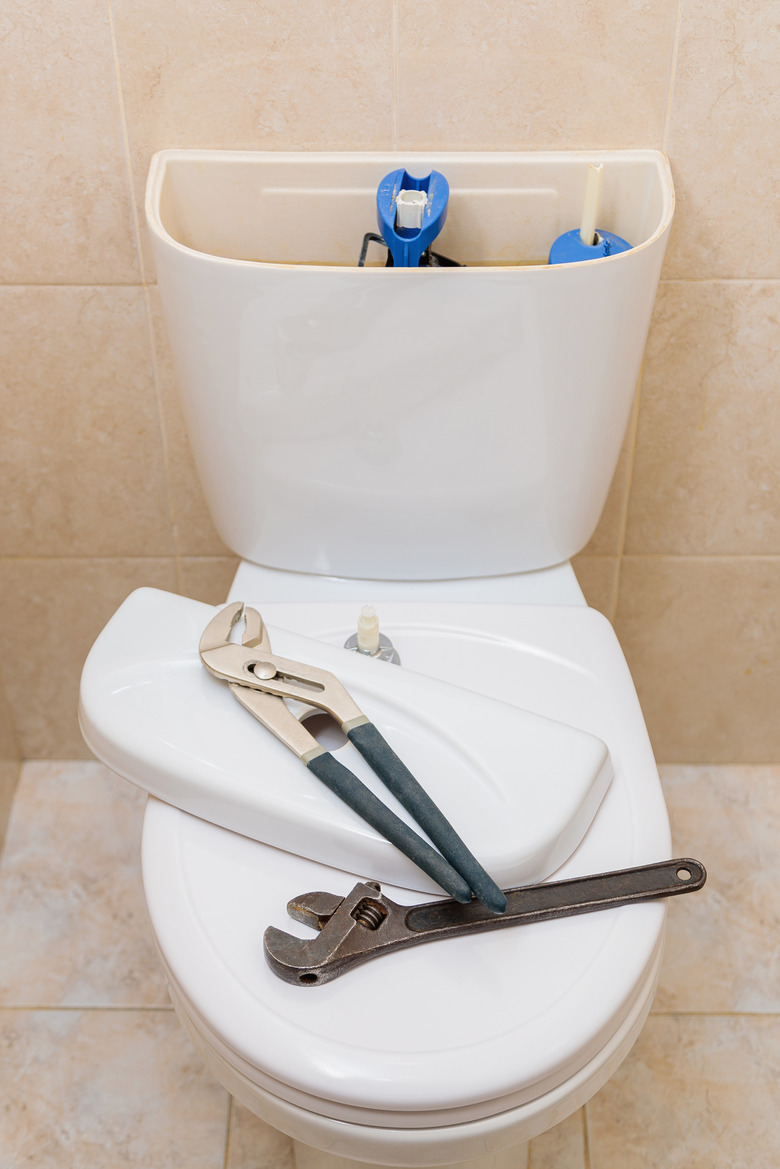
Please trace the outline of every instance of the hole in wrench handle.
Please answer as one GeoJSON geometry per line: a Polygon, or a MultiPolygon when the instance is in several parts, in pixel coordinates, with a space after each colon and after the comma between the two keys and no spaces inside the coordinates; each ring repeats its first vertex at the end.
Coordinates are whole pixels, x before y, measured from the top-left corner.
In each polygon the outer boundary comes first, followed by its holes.
{"type": "Polygon", "coordinates": [[[700,862],[688,858],[678,859],[595,875],[505,890],[508,908],[500,918],[488,912],[476,901],[464,905],[451,901],[434,902],[411,907],[405,918],[405,927],[413,933],[447,936],[474,932],[482,928],[496,928],[575,915],[692,892],[701,888],[706,880],[706,870],[700,862]]]}

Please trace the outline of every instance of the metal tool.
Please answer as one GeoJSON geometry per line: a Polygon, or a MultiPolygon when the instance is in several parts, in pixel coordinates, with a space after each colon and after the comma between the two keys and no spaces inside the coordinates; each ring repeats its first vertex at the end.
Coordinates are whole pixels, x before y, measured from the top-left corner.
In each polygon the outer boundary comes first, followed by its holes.
{"type": "Polygon", "coordinates": [[[476,902],[465,905],[449,899],[408,906],[399,905],[382,894],[379,883],[358,883],[345,898],[326,892],[305,893],[287,903],[288,915],[320,931],[315,939],[300,939],[271,926],[264,933],[264,951],[270,968],[283,980],[301,986],[320,985],[369,960],[389,952],[425,942],[579,914],[701,890],[707,875],[703,865],[695,860],[684,858],[596,875],[506,890],[507,908],[500,918],[476,902]]]}
{"type": "Polygon", "coordinates": [[[199,650],[202,662],[213,675],[227,682],[238,701],[303,761],[313,774],[459,902],[470,902],[473,893],[493,914],[501,914],[507,905],[504,894],[467,848],[447,819],[334,675],[326,670],[273,655],[261,614],[238,601],[226,607],[213,618],[202,635],[199,650]],[[412,816],[441,852],[437,851],[390,810],[357,777],[318,742],[285,704],[285,697],[325,711],[340,725],[341,729],[392,794],[412,816]],[[241,644],[230,640],[233,628],[242,618],[246,621],[241,644]]]}

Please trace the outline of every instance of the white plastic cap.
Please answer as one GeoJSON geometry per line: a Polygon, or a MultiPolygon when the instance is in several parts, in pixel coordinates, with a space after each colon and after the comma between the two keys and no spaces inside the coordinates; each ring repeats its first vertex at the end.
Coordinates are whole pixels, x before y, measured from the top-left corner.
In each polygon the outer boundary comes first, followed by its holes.
{"type": "Polygon", "coordinates": [[[373,606],[367,605],[362,608],[358,619],[357,636],[357,646],[359,653],[374,654],[379,650],[379,620],[373,606]]]}
{"type": "Polygon", "coordinates": [[[427,205],[427,196],[424,191],[404,190],[399,191],[396,202],[396,228],[419,229],[422,225],[424,211],[427,205]]]}

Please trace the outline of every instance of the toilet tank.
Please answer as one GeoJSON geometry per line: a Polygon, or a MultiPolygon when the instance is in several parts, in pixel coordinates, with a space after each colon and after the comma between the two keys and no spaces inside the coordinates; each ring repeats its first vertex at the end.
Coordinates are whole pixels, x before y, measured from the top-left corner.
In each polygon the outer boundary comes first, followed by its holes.
{"type": "Polygon", "coordinates": [[[565,561],[587,544],[604,505],[631,410],[675,199],[666,157],[655,151],[520,153],[281,153],[168,150],[154,155],[147,184],[146,206],[162,303],[191,446],[213,519],[225,543],[244,559],[272,567],[348,577],[420,580],[523,572],[565,561]],[[466,266],[445,268],[356,267],[363,235],[376,229],[376,188],[386,173],[403,166],[416,177],[440,170],[451,186],[448,218],[434,249],[466,266]],[[598,227],[627,239],[633,249],[606,258],[554,266],[545,262],[554,239],[580,224],[587,166],[593,160],[604,164],[598,227]]]}

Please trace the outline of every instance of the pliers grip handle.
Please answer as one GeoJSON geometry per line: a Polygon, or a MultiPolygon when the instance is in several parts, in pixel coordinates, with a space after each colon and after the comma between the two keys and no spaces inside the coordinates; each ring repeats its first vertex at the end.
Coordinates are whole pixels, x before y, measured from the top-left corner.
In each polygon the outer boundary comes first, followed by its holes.
{"type": "Polygon", "coordinates": [[[468,903],[472,897],[472,887],[441,854],[437,852],[387,807],[346,767],[329,752],[324,751],[307,760],[306,767],[330,790],[426,873],[459,902],[468,903]]]}
{"type": "Polygon", "coordinates": [[[478,900],[495,913],[502,913],[506,907],[506,898],[498,886],[472,854],[450,823],[425,790],[390,746],[373,723],[366,721],[346,731],[347,737],[400,804],[413,815],[414,819],[433,842],[450,861],[454,869],[466,879],[478,900]]]}

